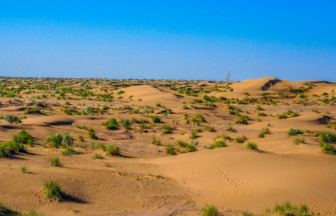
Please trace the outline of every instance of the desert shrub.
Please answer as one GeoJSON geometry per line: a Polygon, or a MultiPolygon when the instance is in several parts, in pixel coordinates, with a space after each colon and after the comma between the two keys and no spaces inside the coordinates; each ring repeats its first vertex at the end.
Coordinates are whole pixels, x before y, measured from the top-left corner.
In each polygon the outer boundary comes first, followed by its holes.
{"type": "Polygon", "coordinates": [[[303,133],[308,134],[315,134],[315,132],[308,130],[307,130],[303,133]]]}
{"type": "Polygon", "coordinates": [[[266,209],[264,214],[262,215],[269,216],[310,216],[314,215],[309,211],[309,210],[307,206],[303,204],[298,207],[296,206],[291,205],[290,202],[286,202],[282,204],[276,204],[271,211],[271,209],[266,209]]]}
{"type": "Polygon", "coordinates": [[[21,172],[24,173],[28,172],[28,168],[26,166],[22,166],[21,168],[21,172]]]}
{"type": "Polygon", "coordinates": [[[201,128],[197,128],[194,130],[197,134],[198,133],[202,132],[202,129],[201,128]]]}
{"type": "Polygon", "coordinates": [[[238,143],[242,143],[246,141],[247,139],[247,137],[243,135],[244,136],[239,136],[235,138],[235,142],[238,143]]]}
{"type": "Polygon", "coordinates": [[[237,132],[235,128],[234,129],[232,125],[229,125],[226,130],[226,131],[230,131],[236,133],[237,132]]]}
{"type": "Polygon", "coordinates": [[[267,127],[266,127],[262,129],[262,132],[266,134],[271,134],[270,129],[267,127]]]}
{"type": "Polygon", "coordinates": [[[111,145],[106,146],[106,150],[105,150],[107,155],[110,156],[115,156],[120,155],[120,151],[119,146],[113,144],[109,144],[111,145]]]}
{"type": "Polygon", "coordinates": [[[191,144],[187,144],[185,148],[186,148],[186,152],[192,152],[197,151],[197,149],[195,145],[191,144]]]}
{"type": "Polygon", "coordinates": [[[172,133],[173,129],[168,125],[163,125],[162,128],[162,134],[165,134],[172,133]]]}
{"type": "Polygon", "coordinates": [[[84,142],[84,139],[82,135],[78,135],[78,141],[80,142],[84,142]]]}
{"type": "Polygon", "coordinates": [[[70,156],[78,154],[79,153],[72,148],[74,147],[68,146],[66,148],[62,153],[64,156],[70,156]]]}
{"type": "Polygon", "coordinates": [[[287,117],[287,115],[285,114],[278,114],[277,117],[279,119],[286,119],[287,117]]]}
{"type": "Polygon", "coordinates": [[[160,123],[161,121],[161,119],[159,117],[155,116],[150,116],[152,121],[152,123],[160,123]]]}
{"type": "Polygon", "coordinates": [[[56,148],[62,145],[62,141],[63,137],[62,138],[61,134],[57,133],[55,133],[53,134],[49,136],[48,136],[46,140],[49,146],[49,147],[54,148],[56,148]]]}
{"type": "Polygon", "coordinates": [[[235,120],[236,125],[237,124],[246,124],[247,126],[248,123],[246,117],[241,116],[239,117],[235,120]]]}
{"type": "Polygon", "coordinates": [[[17,142],[21,142],[27,144],[32,143],[33,141],[33,139],[29,132],[28,132],[25,130],[21,130],[17,135],[13,135],[12,140],[17,142]]]}
{"type": "Polygon", "coordinates": [[[201,216],[219,216],[219,213],[216,207],[214,206],[207,205],[203,208],[202,208],[201,212],[201,216]]]}
{"type": "Polygon", "coordinates": [[[180,140],[178,140],[177,142],[176,140],[176,145],[179,145],[181,147],[185,147],[189,144],[180,140]]]}
{"type": "Polygon", "coordinates": [[[258,138],[264,138],[265,137],[265,133],[263,131],[258,134],[258,138]]]}
{"type": "Polygon", "coordinates": [[[54,157],[53,159],[52,157],[51,164],[50,166],[57,167],[62,167],[62,163],[61,163],[59,158],[58,157],[54,157]]]}
{"type": "Polygon", "coordinates": [[[336,134],[334,133],[324,132],[322,132],[318,134],[318,137],[321,142],[332,143],[336,142],[336,134]]]}
{"type": "Polygon", "coordinates": [[[67,115],[72,115],[71,111],[67,109],[63,109],[63,112],[67,115]]]}
{"type": "Polygon", "coordinates": [[[0,204],[0,216],[12,216],[17,215],[17,212],[13,210],[7,206],[1,203],[0,204]]]}
{"type": "Polygon", "coordinates": [[[196,114],[194,118],[197,120],[199,120],[201,122],[206,122],[205,118],[200,114],[196,114]]]}
{"type": "Polygon", "coordinates": [[[34,210],[29,211],[31,212],[21,214],[20,216],[44,216],[44,214],[40,213],[38,213],[34,210]]]}
{"type": "Polygon", "coordinates": [[[303,134],[304,132],[302,130],[290,128],[288,132],[287,133],[288,135],[292,135],[303,134]]]}
{"type": "Polygon", "coordinates": [[[88,130],[88,137],[92,139],[98,139],[98,138],[95,133],[95,132],[92,128],[88,128],[87,132],[88,130]]]}
{"type": "Polygon", "coordinates": [[[102,123],[103,126],[105,126],[105,128],[109,130],[118,129],[119,127],[119,126],[116,119],[115,118],[111,118],[111,119],[107,121],[102,123]]]}
{"type": "Polygon", "coordinates": [[[260,110],[258,111],[265,110],[259,105],[257,105],[256,110],[260,110]]]}
{"type": "Polygon", "coordinates": [[[46,195],[47,198],[53,199],[57,201],[61,201],[62,199],[63,193],[61,188],[57,181],[46,181],[44,184],[44,191],[46,195]]]}
{"type": "Polygon", "coordinates": [[[176,152],[176,149],[171,145],[167,145],[165,149],[165,153],[167,154],[174,155],[178,154],[176,152]]]}
{"type": "Polygon", "coordinates": [[[259,117],[262,116],[266,116],[268,115],[263,112],[258,112],[257,116],[259,117]]]}
{"type": "Polygon", "coordinates": [[[62,137],[62,142],[68,145],[70,145],[74,143],[73,139],[74,140],[68,133],[65,133],[62,137]]]}
{"type": "Polygon", "coordinates": [[[128,119],[123,119],[122,123],[124,128],[126,129],[130,129],[131,127],[131,125],[128,119]]]}
{"type": "Polygon", "coordinates": [[[104,157],[99,153],[95,153],[93,157],[93,159],[104,159],[104,157]]]}
{"type": "Polygon", "coordinates": [[[152,143],[152,144],[157,145],[161,145],[161,141],[158,139],[153,138],[152,143]]]}
{"type": "Polygon", "coordinates": [[[195,139],[197,136],[197,131],[193,130],[195,131],[192,131],[190,136],[188,137],[191,139],[195,139]]]}
{"type": "Polygon", "coordinates": [[[220,141],[215,141],[215,143],[209,146],[209,149],[211,149],[223,147],[227,147],[227,145],[225,141],[218,140],[220,141]]]}
{"type": "Polygon", "coordinates": [[[251,149],[258,150],[258,147],[256,143],[254,142],[248,142],[246,146],[244,146],[248,149],[251,149]]]}
{"type": "Polygon", "coordinates": [[[15,123],[19,123],[20,122],[19,117],[18,117],[14,115],[6,115],[5,117],[4,115],[4,120],[11,124],[15,123]]]}
{"type": "Polygon", "coordinates": [[[294,144],[298,144],[306,142],[305,141],[305,139],[303,138],[296,138],[295,140],[294,138],[294,142],[293,140],[294,144]]]}
{"type": "Polygon", "coordinates": [[[328,154],[334,155],[336,152],[335,147],[330,143],[321,143],[321,149],[323,153],[328,154]]]}
{"type": "Polygon", "coordinates": [[[296,112],[292,112],[294,113],[291,113],[290,117],[293,117],[291,118],[296,117],[298,116],[298,113],[296,112]]]}
{"type": "Polygon", "coordinates": [[[28,152],[24,145],[18,142],[11,140],[13,141],[5,142],[0,144],[0,157],[10,157],[10,156],[15,154],[19,152],[26,153],[28,152]]]}
{"type": "Polygon", "coordinates": [[[206,125],[204,128],[204,131],[212,132],[216,132],[213,126],[212,128],[210,125],[206,125]]]}

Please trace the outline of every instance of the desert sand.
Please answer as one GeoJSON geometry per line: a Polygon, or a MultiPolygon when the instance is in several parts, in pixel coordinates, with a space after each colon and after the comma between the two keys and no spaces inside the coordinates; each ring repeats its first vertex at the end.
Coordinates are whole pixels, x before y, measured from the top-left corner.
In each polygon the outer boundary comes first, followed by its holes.
{"type": "Polygon", "coordinates": [[[24,144],[29,153],[18,152],[0,158],[0,202],[19,213],[25,213],[33,210],[48,215],[123,215],[127,216],[198,215],[205,205],[214,205],[222,215],[241,215],[246,211],[261,216],[267,208],[272,208],[277,203],[288,201],[295,205],[306,204],[315,215],[336,215],[336,156],[322,151],[319,133],[324,132],[335,133],[336,101],[334,94],[336,84],[323,81],[296,81],[280,80],[273,77],[263,78],[229,83],[221,82],[171,80],[143,80],[8,78],[0,79],[1,94],[0,117],[0,141],[4,143],[12,140],[13,135],[25,129],[33,138],[33,144],[24,144]],[[68,133],[75,141],[70,144],[78,154],[63,156],[64,146],[53,147],[48,144],[47,137],[55,133],[68,133]],[[44,181],[58,181],[64,193],[62,201],[56,201],[45,196],[44,181]],[[110,156],[97,144],[105,145],[114,144],[120,148],[120,155],[110,156]],[[114,117],[120,128],[109,130],[101,124],[114,117]],[[4,119],[6,115],[13,115],[22,119],[17,123],[10,123],[4,119]],[[58,156],[63,167],[51,167],[51,159],[58,156]],[[216,141],[224,141],[228,147],[209,148],[216,141]],[[192,150],[178,145],[179,140],[197,148],[192,150]],[[166,154],[167,145],[173,145],[176,155],[166,154]],[[93,129],[98,138],[90,138],[85,127],[93,129]],[[296,135],[288,135],[290,127],[304,132],[296,135]],[[197,122],[191,119],[200,113],[206,120],[197,122]],[[256,142],[258,149],[246,149],[247,143],[256,142]],[[163,125],[170,125],[172,133],[162,133],[163,125]],[[130,127],[123,128],[122,119],[129,119],[130,127]],[[151,115],[159,117],[161,123],[152,123],[151,115]],[[201,129],[193,139],[189,137],[196,128],[201,129]],[[236,123],[238,118],[245,118],[248,124],[236,123]],[[270,130],[261,139],[260,134],[265,127],[270,130]],[[235,139],[242,136],[248,138],[240,143],[235,139]],[[285,112],[286,118],[279,119],[278,115],[285,112]],[[152,144],[153,139],[160,140],[161,144],[152,144]],[[26,108],[39,110],[30,114],[26,108]],[[95,154],[100,154],[102,158],[93,159],[95,154]],[[28,172],[22,172],[23,165],[27,168],[28,172]],[[297,138],[305,140],[295,144],[297,138]],[[85,141],[77,140],[80,134],[85,141]],[[228,131],[232,126],[237,132],[228,131]],[[90,113],[82,112],[92,108],[90,113]]]}

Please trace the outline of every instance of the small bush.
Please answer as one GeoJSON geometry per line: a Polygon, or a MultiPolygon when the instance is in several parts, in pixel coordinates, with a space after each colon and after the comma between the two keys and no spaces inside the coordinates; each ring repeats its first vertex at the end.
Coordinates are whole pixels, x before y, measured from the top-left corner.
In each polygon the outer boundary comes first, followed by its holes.
{"type": "Polygon", "coordinates": [[[58,157],[54,157],[53,159],[52,157],[51,164],[50,166],[57,167],[62,167],[62,163],[61,163],[59,158],[58,157]]]}
{"type": "Polygon", "coordinates": [[[176,149],[171,145],[167,145],[165,149],[166,154],[174,155],[178,154],[176,152],[176,149]]]}
{"type": "Polygon", "coordinates": [[[205,118],[200,114],[196,114],[196,115],[197,116],[193,117],[201,122],[206,122],[205,118]]]}
{"type": "Polygon", "coordinates": [[[98,139],[98,138],[95,133],[95,132],[92,128],[88,128],[87,132],[88,130],[88,137],[92,139],[98,139]]]}
{"type": "Polygon", "coordinates": [[[120,155],[120,151],[119,146],[113,144],[109,144],[111,145],[106,146],[106,150],[105,150],[107,155],[110,156],[116,156],[120,155]]]}
{"type": "Polygon", "coordinates": [[[74,139],[67,133],[65,133],[62,137],[62,142],[68,145],[70,145],[74,143],[73,141],[74,139]]]}
{"type": "Polygon", "coordinates": [[[289,203],[291,202],[286,202],[282,204],[276,204],[273,208],[272,210],[268,209],[266,209],[264,214],[263,215],[267,216],[271,216],[275,215],[280,216],[311,216],[313,215],[309,210],[307,206],[303,204],[298,207],[297,206],[293,206],[289,203]]]}
{"type": "Polygon", "coordinates": [[[232,127],[234,126],[230,125],[229,125],[226,130],[226,131],[230,131],[236,133],[237,133],[236,129],[232,127]]]}
{"type": "Polygon", "coordinates": [[[61,201],[62,199],[63,193],[60,186],[59,186],[58,182],[54,181],[46,181],[44,184],[44,189],[47,198],[53,199],[57,201],[61,201]]]}
{"type": "Polygon", "coordinates": [[[16,213],[15,211],[11,209],[7,206],[1,203],[0,204],[0,216],[12,216],[17,215],[17,211],[16,213]]]}
{"type": "Polygon", "coordinates": [[[251,149],[258,150],[257,144],[254,142],[248,142],[246,146],[247,149],[251,149]]]}
{"type": "Polygon", "coordinates": [[[103,127],[104,125],[106,129],[111,130],[118,129],[119,127],[119,126],[116,119],[115,118],[111,118],[111,119],[107,121],[102,123],[103,127]]]}
{"type": "Polygon", "coordinates": [[[20,122],[19,117],[18,117],[14,115],[6,115],[5,117],[4,115],[4,120],[11,124],[15,123],[19,123],[20,122]]]}
{"type": "Polygon", "coordinates": [[[239,136],[235,138],[235,142],[238,143],[242,143],[246,141],[247,139],[247,137],[243,135],[244,136],[240,136],[239,138],[239,136]]]}
{"type": "Polygon", "coordinates": [[[74,147],[68,146],[66,148],[62,153],[64,156],[70,156],[78,154],[79,153],[72,148],[74,147]]]}
{"type": "Polygon", "coordinates": [[[48,136],[46,140],[49,146],[49,147],[54,148],[56,148],[62,145],[62,141],[63,137],[58,133],[54,133],[56,134],[51,134],[53,135],[48,136]]]}
{"type": "Polygon", "coordinates": [[[277,117],[279,119],[286,119],[287,117],[287,115],[285,114],[278,114],[277,117]]]}
{"type": "Polygon", "coordinates": [[[153,138],[152,143],[152,144],[157,145],[161,145],[161,141],[158,139],[153,138]]]}
{"type": "Polygon", "coordinates": [[[28,172],[28,168],[26,166],[22,166],[21,168],[21,172],[24,173],[28,172]]]}
{"type": "Polygon", "coordinates": [[[93,159],[104,159],[104,157],[99,153],[95,153],[93,157],[93,159]]]}
{"type": "Polygon", "coordinates": [[[298,144],[306,142],[305,141],[305,139],[303,138],[296,138],[295,140],[294,138],[294,142],[293,140],[294,144],[298,145],[296,144],[298,144]]]}
{"type": "Polygon", "coordinates": [[[29,132],[28,132],[25,130],[21,130],[17,135],[13,135],[12,140],[17,142],[21,142],[27,144],[34,141],[33,140],[33,139],[29,132]]]}
{"type": "Polygon", "coordinates": [[[152,121],[152,123],[160,123],[161,121],[161,119],[159,117],[155,116],[150,116],[152,121]]]}
{"type": "Polygon", "coordinates": [[[201,211],[201,216],[219,216],[219,213],[216,207],[214,206],[206,205],[201,211]]]}
{"type": "Polygon", "coordinates": [[[336,153],[335,148],[331,143],[321,143],[321,149],[323,153],[328,154],[334,155],[336,153]]]}
{"type": "Polygon", "coordinates": [[[268,115],[263,112],[258,112],[257,117],[263,116],[267,116],[268,115]]]}
{"type": "Polygon", "coordinates": [[[318,137],[321,142],[334,143],[336,142],[336,134],[334,133],[324,132],[322,132],[318,134],[318,137]]]}
{"type": "Polygon", "coordinates": [[[265,137],[265,133],[264,132],[261,132],[258,134],[258,138],[264,138],[265,137]]]}
{"type": "Polygon", "coordinates": [[[259,105],[257,105],[256,110],[260,111],[263,110],[265,110],[259,105]]]}
{"type": "Polygon", "coordinates": [[[126,129],[130,129],[131,127],[131,125],[128,119],[123,119],[122,123],[124,128],[126,129]]]}
{"type": "Polygon", "coordinates": [[[209,149],[211,149],[223,147],[227,147],[227,145],[225,141],[220,141],[222,140],[218,141],[215,141],[215,143],[209,146],[209,149]]]}
{"type": "Polygon", "coordinates": [[[190,136],[189,137],[190,139],[194,139],[197,138],[197,131],[195,130],[193,131],[192,131],[190,136]]]}
{"type": "Polygon", "coordinates": [[[262,132],[266,134],[271,134],[271,132],[269,128],[267,127],[266,127],[262,129],[262,132]]]}
{"type": "Polygon", "coordinates": [[[84,139],[82,135],[78,135],[78,141],[80,142],[84,142],[84,139]]]}
{"type": "Polygon", "coordinates": [[[173,129],[168,125],[163,125],[162,130],[162,134],[165,134],[172,133],[173,129]]]}
{"type": "Polygon", "coordinates": [[[213,126],[212,128],[210,125],[206,125],[204,128],[204,131],[212,132],[216,132],[213,126]]]}
{"type": "Polygon", "coordinates": [[[304,132],[302,130],[290,128],[288,132],[286,133],[291,136],[292,135],[303,134],[304,132]]]}
{"type": "Polygon", "coordinates": [[[238,117],[235,121],[236,124],[246,124],[247,126],[248,123],[246,118],[242,116],[240,117],[238,117]]]}

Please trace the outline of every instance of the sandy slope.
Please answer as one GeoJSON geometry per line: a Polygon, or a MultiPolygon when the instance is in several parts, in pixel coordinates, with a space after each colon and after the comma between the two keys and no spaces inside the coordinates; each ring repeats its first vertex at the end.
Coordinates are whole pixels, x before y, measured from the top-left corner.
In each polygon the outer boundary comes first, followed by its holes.
{"type": "MultiPolygon", "coordinates": [[[[248,210],[257,214],[279,202],[290,201],[294,204],[306,203],[314,212],[323,215],[336,215],[335,156],[322,154],[316,135],[305,135],[287,136],[288,128],[297,128],[303,130],[336,132],[335,130],[326,128],[326,124],[336,120],[336,107],[332,104],[324,105],[318,101],[307,105],[293,104],[293,98],[282,98],[283,103],[274,106],[260,105],[267,116],[257,117],[256,105],[231,105],[242,110],[242,114],[250,116],[249,125],[234,125],[236,116],[227,113],[227,106],[221,102],[217,102],[215,108],[197,104],[195,109],[182,109],[183,105],[191,106],[190,102],[195,98],[164,87],[158,82],[153,85],[137,85],[112,91],[111,82],[105,81],[109,93],[113,92],[114,102],[87,100],[57,100],[53,97],[35,100],[54,104],[58,102],[62,105],[67,101],[72,104],[68,107],[76,106],[75,110],[81,111],[88,105],[94,107],[106,105],[111,108],[117,108],[125,105],[135,107],[147,105],[153,106],[155,113],[160,113],[165,109],[172,109],[171,117],[157,114],[163,121],[152,128],[141,130],[138,123],[132,123],[132,129],[106,130],[101,123],[111,118],[130,120],[134,118],[146,120],[149,127],[151,115],[139,114],[130,114],[128,109],[119,109],[109,110],[109,114],[93,115],[65,115],[61,110],[61,106],[53,106],[53,116],[38,114],[27,114],[20,124],[10,124],[0,119],[0,142],[10,141],[13,135],[25,128],[34,138],[35,147],[28,147],[29,154],[18,154],[11,158],[0,158],[0,201],[21,213],[34,209],[47,215],[125,215],[129,216],[196,215],[205,204],[215,205],[224,215],[241,215],[241,211],[248,210]],[[216,132],[200,132],[196,138],[199,142],[197,152],[174,155],[165,155],[165,146],[180,140],[190,143],[190,132],[206,125],[214,126],[216,132]],[[53,149],[43,147],[46,137],[54,133],[69,133],[82,148],[74,147],[80,154],[70,157],[61,155],[63,148],[53,149]],[[66,194],[65,200],[58,203],[43,197],[43,182],[51,179],[59,182],[66,194]],[[102,151],[91,148],[99,143],[106,145],[114,143],[120,147],[122,156],[118,157],[109,157],[102,151]],[[228,147],[210,150],[203,148],[212,144],[217,136],[225,133],[231,138],[226,140],[228,147]],[[233,139],[243,135],[258,144],[260,151],[244,149],[247,142],[237,145],[233,139]],[[207,120],[199,126],[185,124],[184,114],[191,118],[197,114],[202,114],[207,120]],[[298,117],[280,120],[275,116],[289,109],[298,112],[298,117]],[[87,131],[74,125],[92,127],[100,139],[95,141],[87,137],[87,131]],[[50,160],[54,157],[60,157],[64,168],[50,167],[50,160]],[[165,124],[169,125],[174,129],[172,134],[161,134],[160,127],[165,124]],[[264,127],[269,127],[271,134],[267,134],[265,138],[257,138],[264,127]],[[306,139],[304,144],[294,145],[293,140],[298,137],[306,139]],[[226,127],[231,122],[238,133],[227,132],[226,127]],[[151,145],[152,138],[161,139],[161,145],[151,145]],[[27,166],[31,173],[20,173],[21,166],[27,166]],[[91,159],[96,152],[102,154],[104,159],[91,159]],[[83,135],[85,142],[77,142],[78,135],[83,135]],[[121,99],[117,99],[119,90],[124,90],[121,99]],[[158,102],[166,108],[155,108],[158,102]],[[311,109],[318,109],[319,113],[312,112],[311,109]],[[106,167],[107,162],[114,167],[106,167]],[[132,102],[128,99],[133,96],[132,102]]],[[[303,81],[295,82],[275,79],[273,76],[230,84],[234,91],[220,92],[214,91],[208,94],[230,98],[244,98],[247,91],[253,99],[262,97],[255,94],[267,93],[288,93],[288,86],[299,88],[307,82],[314,84],[313,88],[303,94],[310,96],[327,92],[332,96],[331,90],[336,90],[336,84],[319,81],[303,81]]],[[[0,115],[12,114],[21,117],[26,106],[9,104],[7,97],[1,97],[0,115]]],[[[211,88],[222,84],[214,82],[201,82],[191,88],[211,88]]],[[[79,80],[72,86],[76,89],[82,88],[84,80],[79,80]]],[[[98,93],[104,93],[100,86],[89,90],[98,93]]],[[[31,103],[33,99],[22,96],[23,103],[31,103]]],[[[36,91],[28,97],[44,93],[36,91]]],[[[112,84],[120,87],[126,84],[112,84]]],[[[204,98],[202,93],[199,98],[204,98]]]]}

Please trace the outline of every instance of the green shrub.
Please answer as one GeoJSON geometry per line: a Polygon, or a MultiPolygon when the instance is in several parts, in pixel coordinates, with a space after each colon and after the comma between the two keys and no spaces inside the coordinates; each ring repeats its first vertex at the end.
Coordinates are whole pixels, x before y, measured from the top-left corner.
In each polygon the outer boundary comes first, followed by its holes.
{"type": "Polygon", "coordinates": [[[257,116],[259,117],[262,116],[266,116],[268,115],[263,112],[258,112],[257,116]]]}
{"type": "Polygon", "coordinates": [[[107,155],[110,156],[116,156],[120,155],[120,151],[119,146],[113,144],[109,144],[111,145],[106,146],[106,150],[105,150],[107,155]]]}
{"type": "Polygon", "coordinates": [[[246,118],[242,116],[241,116],[239,117],[235,120],[236,125],[237,124],[246,124],[247,126],[248,123],[246,118]]]}
{"type": "Polygon", "coordinates": [[[74,139],[67,133],[65,133],[62,137],[62,142],[68,145],[70,145],[74,143],[73,141],[74,139]]]}
{"type": "Polygon", "coordinates": [[[14,115],[6,115],[5,117],[4,115],[4,120],[11,124],[14,123],[20,123],[20,119],[19,121],[20,118],[14,115]]]}
{"type": "Polygon", "coordinates": [[[324,132],[320,132],[322,133],[318,133],[318,137],[321,142],[335,143],[336,141],[336,134],[334,133],[324,132]]]}
{"type": "Polygon", "coordinates": [[[17,212],[13,210],[7,206],[2,203],[0,203],[0,216],[12,216],[17,215],[17,212]]]}
{"type": "Polygon", "coordinates": [[[103,126],[105,126],[105,128],[109,130],[118,129],[119,127],[119,126],[116,119],[115,118],[111,118],[111,119],[107,121],[102,123],[103,126]]]}
{"type": "Polygon", "coordinates": [[[269,128],[267,127],[266,127],[262,129],[262,132],[266,134],[271,134],[271,132],[269,128]]]}
{"type": "Polygon", "coordinates": [[[62,163],[61,163],[59,158],[58,157],[54,157],[53,159],[52,157],[51,164],[50,166],[57,167],[62,167],[62,163]]]}
{"type": "Polygon", "coordinates": [[[53,199],[57,201],[61,201],[62,199],[63,193],[60,186],[59,186],[58,182],[54,181],[46,181],[44,184],[44,190],[47,198],[53,199]]]}
{"type": "Polygon", "coordinates": [[[257,144],[254,142],[248,142],[246,146],[247,149],[251,149],[258,150],[257,144]]]}
{"type": "Polygon", "coordinates": [[[290,128],[288,132],[286,133],[291,136],[292,135],[303,134],[304,132],[302,130],[290,128]]]}
{"type": "Polygon", "coordinates": [[[0,157],[10,157],[10,156],[15,154],[19,152],[26,153],[28,152],[25,146],[22,144],[18,142],[11,140],[13,141],[5,142],[0,144],[0,157]]]}
{"type": "Polygon", "coordinates": [[[131,127],[131,125],[128,119],[123,119],[122,123],[124,128],[126,129],[130,129],[131,127]]]}
{"type": "Polygon", "coordinates": [[[33,140],[33,139],[31,135],[25,130],[21,130],[17,135],[13,135],[12,140],[18,142],[24,143],[27,144],[34,141],[33,140]]]}
{"type": "Polygon", "coordinates": [[[201,212],[201,216],[219,216],[219,213],[216,207],[214,206],[207,205],[203,208],[202,208],[201,212]]]}
{"type": "Polygon", "coordinates": [[[263,131],[258,134],[258,138],[264,138],[265,137],[265,133],[263,131]]]}
{"type": "Polygon", "coordinates": [[[173,129],[168,125],[163,125],[162,128],[162,134],[165,134],[172,133],[173,129]]]}
{"type": "Polygon", "coordinates": [[[243,135],[244,136],[239,136],[235,138],[235,142],[238,143],[242,143],[246,141],[247,139],[247,137],[243,135]]]}
{"type": "Polygon", "coordinates": [[[88,128],[88,137],[92,139],[98,139],[98,138],[95,133],[95,132],[92,128],[88,128]]]}
{"type": "Polygon", "coordinates": [[[257,105],[256,110],[260,110],[258,111],[265,110],[259,105],[257,105]]]}
{"type": "Polygon", "coordinates": [[[237,133],[236,129],[232,127],[234,126],[230,125],[229,125],[226,130],[226,131],[230,131],[236,133],[237,133]]]}
{"type": "Polygon", "coordinates": [[[197,120],[199,120],[201,122],[206,122],[205,118],[200,114],[196,114],[194,118],[197,120]]]}
{"type": "Polygon", "coordinates": [[[84,139],[82,135],[78,135],[78,141],[80,142],[84,142],[84,139]]]}
{"type": "Polygon", "coordinates": [[[328,154],[334,155],[336,153],[335,148],[331,143],[321,143],[321,149],[323,153],[328,154]]]}
{"type": "Polygon", "coordinates": [[[286,119],[287,117],[287,115],[285,114],[279,114],[277,115],[278,119],[286,119]]]}
{"type": "Polygon", "coordinates": [[[177,142],[176,140],[176,145],[179,145],[181,147],[185,147],[189,144],[180,140],[178,140],[177,142]]]}
{"type": "Polygon", "coordinates": [[[193,130],[195,131],[192,131],[190,136],[189,137],[190,139],[194,139],[197,138],[197,131],[193,130]]]}
{"type": "Polygon", "coordinates": [[[161,141],[158,139],[153,138],[152,143],[152,144],[157,145],[161,145],[161,141]]]}
{"type": "Polygon", "coordinates": [[[197,149],[195,145],[191,144],[187,144],[185,148],[186,148],[186,152],[192,152],[197,151],[197,149]]]}
{"type": "Polygon", "coordinates": [[[70,156],[78,154],[79,153],[72,148],[74,147],[68,146],[66,148],[62,153],[64,156],[70,156]]]}
{"type": "Polygon", "coordinates": [[[22,166],[21,168],[21,172],[24,173],[28,172],[28,168],[26,166],[22,166]]]}
{"type": "Polygon", "coordinates": [[[176,149],[171,145],[167,145],[165,149],[166,154],[174,155],[178,154],[176,152],[176,149]]]}
{"type": "Polygon", "coordinates": [[[53,134],[49,136],[48,136],[46,140],[49,146],[49,147],[54,148],[56,148],[62,145],[62,141],[63,137],[58,133],[55,133],[53,134]]]}
{"type": "Polygon", "coordinates": [[[309,211],[309,210],[307,206],[303,204],[298,207],[297,206],[293,206],[289,203],[291,202],[286,202],[282,204],[276,204],[271,211],[271,209],[266,209],[264,214],[262,215],[269,216],[310,216],[314,215],[309,211]]]}
{"type": "Polygon", "coordinates": [[[220,141],[215,141],[215,143],[209,146],[209,149],[211,149],[223,147],[227,147],[227,145],[225,141],[218,140],[220,141]]]}
{"type": "Polygon", "coordinates": [[[152,121],[152,123],[160,123],[161,121],[161,119],[159,117],[155,116],[150,116],[152,121]]]}
{"type": "Polygon", "coordinates": [[[212,132],[216,132],[213,126],[212,128],[210,125],[206,125],[204,128],[204,131],[212,132]]]}
{"type": "Polygon", "coordinates": [[[295,140],[294,138],[294,142],[293,140],[294,144],[298,144],[306,142],[305,141],[305,139],[303,138],[296,138],[295,140]]]}
{"type": "Polygon", "coordinates": [[[93,159],[104,159],[104,157],[99,153],[95,153],[93,157],[93,159]]]}

